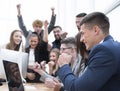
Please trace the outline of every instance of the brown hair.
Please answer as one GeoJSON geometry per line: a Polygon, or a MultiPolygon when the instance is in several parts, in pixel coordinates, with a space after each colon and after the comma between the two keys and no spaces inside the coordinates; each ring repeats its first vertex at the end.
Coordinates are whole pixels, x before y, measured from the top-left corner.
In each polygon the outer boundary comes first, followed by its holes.
{"type": "Polygon", "coordinates": [[[109,34],[109,30],[110,26],[109,19],[104,13],[98,12],[95,12],[91,13],[85,16],[82,20],[80,24],[80,26],[84,24],[86,27],[87,28],[91,29],[92,27],[96,25],[102,30],[104,34],[109,34]]]}
{"type": "MultiPolygon", "coordinates": [[[[13,40],[13,36],[15,32],[21,32],[22,33],[20,30],[14,30],[14,31],[12,31],[11,35],[10,35],[10,42],[6,45],[6,49],[15,50],[18,51],[20,47],[20,45],[21,43],[18,45],[15,44],[14,40],[13,40]]],[[[22,42],[22,41],[21,42],[22,42]]]]}
{"type": "Polygon", "coordinates": [[[43,24],[43,22],[42,21],[37,19],[38,20],[33,21],[32,26],[34,27],[38,26],[38,27],[42,28],[43,24]]]}
{"type": "Polygon", "coordinates": [[[80,33],[79,31],[75,37],[75,41],[77,48],[77,53],[81,53],[80,54],[82,58],[82,59],[86,59],[85,55],[88,55],[89,53],[90,52],[86,50],[86,47],[84,43],[82,42],[80,42],[81,35],[81,31],[80,33]]]}

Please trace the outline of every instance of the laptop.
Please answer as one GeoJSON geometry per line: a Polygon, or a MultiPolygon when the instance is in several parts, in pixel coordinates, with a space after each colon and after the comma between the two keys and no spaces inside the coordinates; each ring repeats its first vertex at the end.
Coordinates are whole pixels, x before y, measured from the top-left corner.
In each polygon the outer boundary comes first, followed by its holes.
{"type": "Polygon", "coordinates": [[[19,68],[18,63],[12,62],[7,60],[3,60],[3,65],[5,72],[6,80],[8,87],[9,91],[25,91],[22,80],[19,68]]]}
{"type": "Polygon", "coordinates": [[[22,77],[22,78],[26,78],[27,69],[28,65],[28,53],[21,52],[12,50],[5,49],[1,49],[0,52],[0,68],[1,66],[0,71],[0,78],[1,78],[5,79],[5,75],[3,66],[2,61],[3,60],[10,60],[10,61],[18,63],[18,64],[20,68],[19,67],[22,77]]]}

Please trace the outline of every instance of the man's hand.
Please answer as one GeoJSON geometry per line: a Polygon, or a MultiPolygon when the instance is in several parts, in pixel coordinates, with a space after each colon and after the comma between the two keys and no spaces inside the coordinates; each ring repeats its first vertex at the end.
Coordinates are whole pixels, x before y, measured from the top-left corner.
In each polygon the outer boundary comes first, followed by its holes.
{"type": "Polygon", "coordinates": [[[60,34],[61,39],[67,38],[66,37],[68,33],[63,31],[61,31],[60,34]]]}
{"type": "Polygon", "coordinates": [[[54,16],[55,15],[54,12],[55,8],[53,7],[51,7],[52,15],[54,16]]]}
{"type": "Polygon", "coordinates": [[[44,29],[47,29],[48,24],[49,24],[47,20],[45,20],[43,24],[44,25],[44,29]]]}
{"type": "Polygon", "coordinates": [[[21,9],[21,4],[17,4],[17,6],[18,16],[22,15],[21,14],[20,7],[21,9]]]}
{"type": "Polygon", "coordinates": [[[46,61],[43,61],[40,63],[42,70],[46,71],[46,61]]]}
{"type": "Polygon", "coordinates": [[[33,68],[33,70],[38,73],[40,73],[38,72],[42,69],[41,68],[40,64],[36,62],[33,68]]]}
{"type": "Polygon", "coordinates": [[[62,86],[62,84],[57,80],[59,79],[53,78],[46,78],[45,81],[45,85],[49,88],[54,88],[54,91],[59,91],[62,86]]]}
{"type": "Polygon", "coordinates": [[[71,62],[72,56],[65,53],[63,53],[59,56],[58,63],[59,67],[64,66],[62,65],[69,64],[71,62]]]}

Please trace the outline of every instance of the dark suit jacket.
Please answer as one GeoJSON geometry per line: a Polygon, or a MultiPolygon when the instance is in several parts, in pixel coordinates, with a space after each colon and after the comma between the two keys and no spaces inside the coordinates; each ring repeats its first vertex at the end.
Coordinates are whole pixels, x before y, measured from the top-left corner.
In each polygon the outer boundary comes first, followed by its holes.
{"type": "Polygon", "coordinates": [[[76,78],[72,72],[71,68],[67,64],[61,67],[58,72],[58,75],[62,81],[64,85],[66,90],[69,91],[120,91],[120,43],[117,42],[113,40],[113,39],[110,35],[106,37],[103,42],[97,45],[92,48],[87,62],[87,66],[82,75],[78,78],[76,78]]]}

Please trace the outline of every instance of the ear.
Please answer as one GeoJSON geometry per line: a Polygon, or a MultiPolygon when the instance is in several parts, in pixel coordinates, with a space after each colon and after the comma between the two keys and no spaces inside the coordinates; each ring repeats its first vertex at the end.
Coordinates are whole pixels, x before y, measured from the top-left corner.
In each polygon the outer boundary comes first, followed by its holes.
{"type": "Polygon", "coordinates": [[[98,35],[100,31],[100,30],[99,26],[96,25],[92,28],[94,28],[94,31],[96,35],[98,35]]]}

